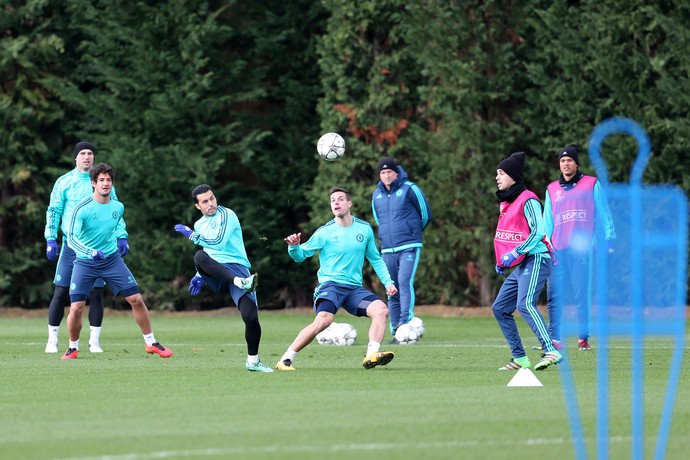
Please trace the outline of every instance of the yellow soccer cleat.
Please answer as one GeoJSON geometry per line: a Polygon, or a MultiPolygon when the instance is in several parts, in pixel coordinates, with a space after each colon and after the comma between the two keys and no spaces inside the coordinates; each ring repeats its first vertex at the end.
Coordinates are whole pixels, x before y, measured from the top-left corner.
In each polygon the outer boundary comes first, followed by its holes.
{"type": "Polygon", "coordinates": [[[392,361],[395,356],[393,352],[375,352],[365,357],[362,364],[365,369],[371,369],[377,366],[382,366],[386,365],[392,361]]]}
{"type": "Polygon", "coordinates": [[[287,359],[280,361],[276,364],[275,368],[278,370],[285,371],[294,371],[296,370],[292,363],[292,361],[288,359],[287,359]]]}

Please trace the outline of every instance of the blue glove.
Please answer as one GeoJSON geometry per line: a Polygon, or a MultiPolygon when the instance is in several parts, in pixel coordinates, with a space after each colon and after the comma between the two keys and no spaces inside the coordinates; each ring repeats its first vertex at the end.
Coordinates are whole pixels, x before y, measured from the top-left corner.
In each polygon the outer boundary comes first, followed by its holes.
{"type": "Polygon", "coordinates": [[[204,281],[202,277],[198,276],[195,276],[191,279],[190,284],[188,290],[191,294],[193,296],[195,296],[200,293],[201,289],[205,282],[204,281]]]}
{"type": "Polygon", "coordinates": [[[91,260],[96,261],[100,261],[104,259],[104,255],[103,251],[99,250],[94,250],[90,255],[91,260]]]}
{"type": "Polygon", "coordinates": [[[501,263],[503,267],[510,267],[510,266],[519,256],[515,249],[501,256],[501,263]]]}
{"type": "Polygon", "coordinates": [[[121,238],[117,240],[117,246],[121,257],[123,257],[128,253],[129,249],[128,240],[125,238],[121,238]]]}
{"type": "Polygon", "coordinates": [[[52,240],[47,240],[46,255],[48,259],[48,260],[53,261],[57,259],[59,254],[59,249],[56,240],[50,239],[52,240]]]}
{"type": "Polygon", "coordinates": [[[495,268],[496,273],[503,275],[505,274],[504,268],[499,265],[496,265],[495,268]]]}
{"type": "Polygon", "coordinates": [[[191,239],[192,237],[195,233],[191,228],[185,225],[181,224],[176,224],[174,227],[175,231],[180,233],[186,237],[186,238],[191,239]]]}

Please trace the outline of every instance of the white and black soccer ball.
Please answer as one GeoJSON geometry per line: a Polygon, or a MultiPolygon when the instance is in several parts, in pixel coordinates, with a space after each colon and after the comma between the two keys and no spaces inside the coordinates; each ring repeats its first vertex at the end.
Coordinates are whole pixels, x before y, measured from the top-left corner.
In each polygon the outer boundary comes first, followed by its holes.
{"type": "Polygon", "coordinates": [[[330,132],[322,135],[317,143],[317,152],[322,158],[328,161],[334,161],[341,157],[345,152],[345,141],[342,136],[334,132],[330,132]]]}
{"type": "Polygon", "coordinates": [[[415,316],[408,323],[411,329],[413,329],[417,334],[419,338],[423,337],[425,330],[425,326],[423,320],[420,318],[415,316]]]}
{"type": "Polygon", "coordinates": [[[350,346],[354,344],[356,340],[357,336],[357,332],[355,328],[351,324],[343,323],[339,323],[335,329],[333,335],[333,344],[340,346],[350,346]]]}
{"type": "Polygon", "coordinates": [[[316,335],[316,339],[319,344],[325,345],[329,345],[333,344],[334,334],[335,330],[339,323],[332,322],[327,328],[320,332],[316,335]]]}
{"type": "Polygon", "coordinates": [[[397,342],[402,345],[406,345],[415,344],[419,340],[419,336],[415,329],[411,328],[409,323],[407,323],[399,326],[396,331],[394,336],[397,342]]]}

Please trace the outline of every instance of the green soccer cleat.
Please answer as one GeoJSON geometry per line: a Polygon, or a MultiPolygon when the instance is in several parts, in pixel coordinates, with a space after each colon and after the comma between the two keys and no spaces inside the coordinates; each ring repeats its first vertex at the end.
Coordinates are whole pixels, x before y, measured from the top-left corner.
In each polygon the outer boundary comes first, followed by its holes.
{"type": "Polygon", "coordinates": [[[241,288],[247,291],[254,291],[258,285],[258,273],[256,273],[246,278],[241,279],[241,288]]]}
{"type": "Polygon", "coordinates": [[[513,358],[504,366],[498,369],[500,371],[515,371],[524,368],[528,369],[531,368],[531,364],[529,358],[526,356],[519,358],[513,358]]]}
{"type": "Polygon", "coordinates": [[[549,366],[558,364],[562,359],[562,355],[557,350],[552,352],[548,352],[542,355],[541,361],[536,364],[534,368],[536,370],[545,370],[549,366]]]}
{"type": "Polygon", "coordinates": [[[254,372],[270,373],[274,372],[274,370],[264,364],[260,361],[259,360],[256,364],[252,365],[245,363],[245,367],[247,371],[254,372]]]}
{"type": "Polygon", "coordinates": [[[391,362],[395,356],[393,352],[375,352],[365,357],[362,364],[365,369],[371,369],[377,366],[384,366],[391,362]]]}

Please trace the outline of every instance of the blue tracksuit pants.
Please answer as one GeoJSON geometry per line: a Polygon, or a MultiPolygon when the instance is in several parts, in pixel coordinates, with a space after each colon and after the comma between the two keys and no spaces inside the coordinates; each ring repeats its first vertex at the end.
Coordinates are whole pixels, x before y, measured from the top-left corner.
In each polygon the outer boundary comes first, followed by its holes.
{"type": "Polygon", "coordinates": [[[528,255],[520,265],[513,269],[501,287],[492,307],[494,315],[505,337],[514,358],[520,358],[526,356],[513,314],[517,310],[533,331],[546,353],[555,350],[547,329],[546,324],[537,307],[539,296],[549,275],[551,267],[551,260],[547,254],[528,255]]]}
{"type": "Polygon", "coordinates": [[[421,252],[421,248],[412,248],[404,251],[391,253],[383,253],[382,257],[387,267],[391,277],[399,292],[394,296],[388,298],[388,304],[391,334],[399,325],[407,323],[411,320],[414,315],[415,298],[414,279],[417,269],[421,252]]]}

